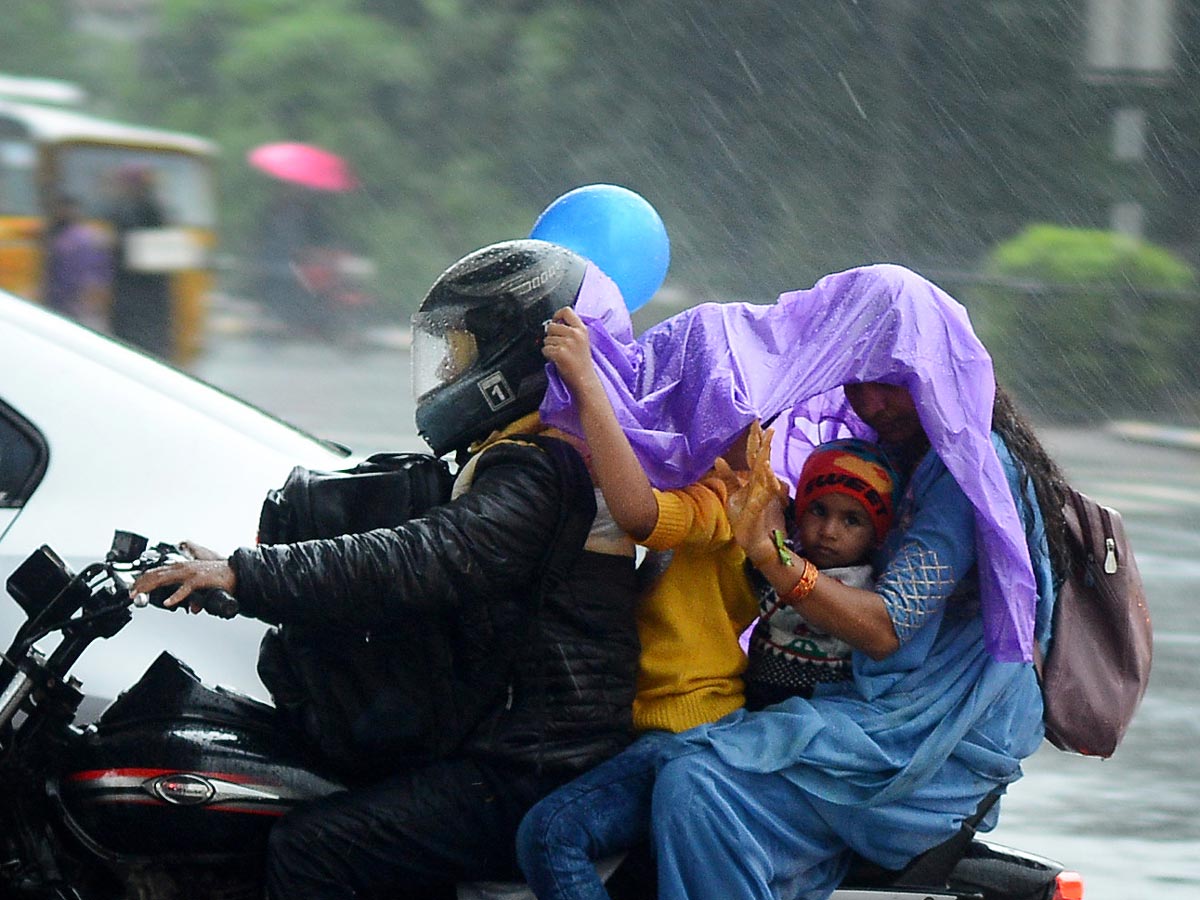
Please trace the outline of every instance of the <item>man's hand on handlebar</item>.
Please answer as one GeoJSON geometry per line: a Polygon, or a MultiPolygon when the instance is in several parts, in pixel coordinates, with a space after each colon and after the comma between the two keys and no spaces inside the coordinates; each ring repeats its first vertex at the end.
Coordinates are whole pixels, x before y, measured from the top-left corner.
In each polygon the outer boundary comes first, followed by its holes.
{"type": "Polygon", "coordinates": [[[214,561],[219,560],[224,561],[225,557],[215,551],[189,541],[185,540],[180,542],[179,547],[181,551],[191,559],[196,560],[210,560],[214,561]]]}
{"type": "MultiPolygon", "coordinates": [[[[171,585],[178,585],[177,589],[163,601],[164,608],[173,608],[181,604],[195,593],[214,589],[233,594],[236,587],[236,577],[227,560],[218,557],[210,551],[194,545],[185,545],[185,549],[196,558],[186,562],[177,562],[151,569],[138,576],[130,589],[131,595],[144,594],[148,596],[156,589],[171,585]]],[[[204,604],[194,598],[188,605],[189,612],[198,613],[204,609],[204,604]]]]}

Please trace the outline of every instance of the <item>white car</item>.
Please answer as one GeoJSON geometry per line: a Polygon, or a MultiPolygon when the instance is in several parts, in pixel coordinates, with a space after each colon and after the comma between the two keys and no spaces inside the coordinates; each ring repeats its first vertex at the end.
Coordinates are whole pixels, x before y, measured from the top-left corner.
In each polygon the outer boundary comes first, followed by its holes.
{"type": "MultiPolygon", "coordinates": [[[[0,580],[41,544],[48,544],[75,569],[104,557],[116,528],[136,532],[155,542],[190,540],[223,552],[254,543],[260,506],[268,490],[282,485],[293,465],[332,470],[349,465],[345,449],[323,442],[173,368],[16,297],[0,293],[0,580]]],[[[229,685],[264,700],[267,696],[255,671],[258,642],[264,627],[248,619],[225,621],[147,608],[136,610],[134,621],[112,640],[94,642],[74,669],[89,697],[112,698],[133,683],[164,648],[192,666],[205,682],[229,685]]],[[[0,595],[0,648],[7,646],[24,616],[14,600],[0,595]]]]}

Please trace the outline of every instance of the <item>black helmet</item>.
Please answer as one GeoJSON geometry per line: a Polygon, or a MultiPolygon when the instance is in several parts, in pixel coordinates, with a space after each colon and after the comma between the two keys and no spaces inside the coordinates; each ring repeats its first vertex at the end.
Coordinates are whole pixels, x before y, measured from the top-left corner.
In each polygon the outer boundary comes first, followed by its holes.
{"type": "Polygon", "coordinates": [[[492,245],[469,254],[446,270],[430,289],[413,318],[413,384],[418,432],[438,456],[466,446],[537,408],[545,394],[546,378],[541,346],[544,324],[558,309],[575,303],[587,266],[586,260],[564,247],[538,240],[517,240],[492,245]]]}

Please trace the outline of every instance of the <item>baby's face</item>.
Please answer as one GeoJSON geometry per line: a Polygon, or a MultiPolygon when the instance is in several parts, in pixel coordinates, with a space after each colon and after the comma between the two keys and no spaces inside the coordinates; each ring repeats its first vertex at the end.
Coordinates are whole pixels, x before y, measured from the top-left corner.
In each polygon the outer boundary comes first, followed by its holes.
{"type": "Polygon", "coordinates": [[[804,556],[821,569],[862,564],[874,545],[874,527],[866,510],[859,501],[848,495],[839,493],[827,493],[809,503],[797,522],[797,534],[804,556]]]}

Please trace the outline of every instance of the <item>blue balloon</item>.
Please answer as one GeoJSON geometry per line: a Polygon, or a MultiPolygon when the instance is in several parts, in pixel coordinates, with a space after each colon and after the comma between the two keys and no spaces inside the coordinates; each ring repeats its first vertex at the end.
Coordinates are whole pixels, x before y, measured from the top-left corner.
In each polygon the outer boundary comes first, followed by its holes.
{"type": "Polygon", "coordinates": [[[587,258],[616,283],[630,313],[644,305],[661,286],[669,266],[670,254],[669,240],[662,220],[652,205],[634,191],[611,184],[595,184],[577,188],[559,197],[545,209],[534,224],[530,237],[564,246],[587,258]]]}

